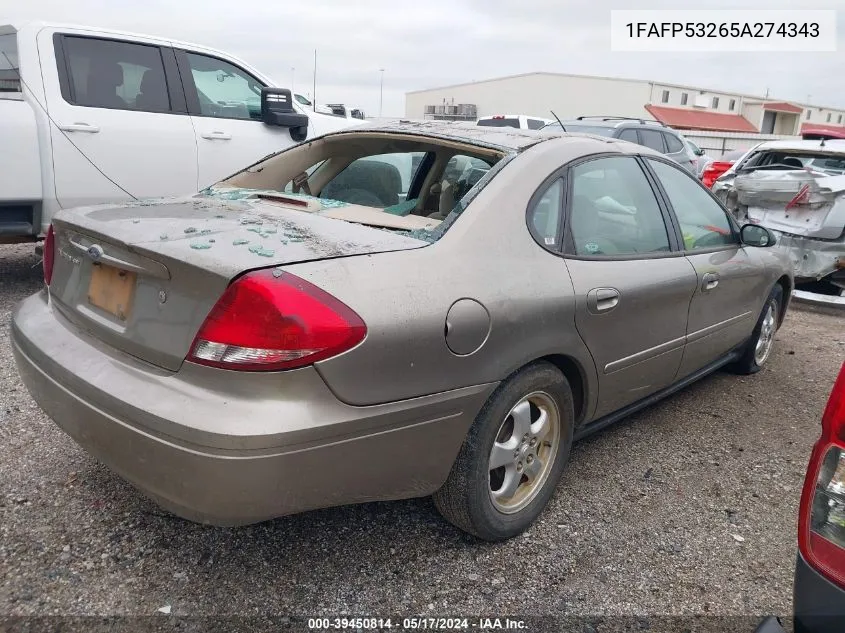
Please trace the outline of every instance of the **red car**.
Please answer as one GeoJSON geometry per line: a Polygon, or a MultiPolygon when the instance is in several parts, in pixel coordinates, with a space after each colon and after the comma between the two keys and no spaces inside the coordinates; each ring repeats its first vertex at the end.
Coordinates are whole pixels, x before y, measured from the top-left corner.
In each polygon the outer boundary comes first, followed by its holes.
{"type": "Polygon", "coordinates": [[[706,187],[710,188],[718,177],[725,173],[735,162],[745,154],[747,150],[738,150],[725,153],[718,159],[707,164],[702,173],[701,180],[706,187]]]}
{"type": "MultiPolygon", "coordinates": [[[[794,633],[842,633],[845,629],[845,363],[843,363],[822,418],[821,436],[814,445],[804,484],[800,506],[798,541],[799,547],[794,584],[794,633]]],[[[769,618],[758,627],[757,633],[782,633],[783,629],[774,618],[769,618]]]]}

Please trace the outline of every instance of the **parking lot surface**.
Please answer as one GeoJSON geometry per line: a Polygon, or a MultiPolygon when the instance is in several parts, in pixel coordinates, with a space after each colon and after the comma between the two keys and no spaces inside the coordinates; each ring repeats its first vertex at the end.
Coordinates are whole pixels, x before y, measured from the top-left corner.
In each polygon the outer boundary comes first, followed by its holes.
{"type": "Polygon", "coordinates": [[[796,514],[805,468],[827,396],[845,352],[843,317],[793,307],[778,335],[772,359],[762,373],[748,377],[719,373],[577,445],[549,509],[526,535],[502,544],[482,544],[441,520],[429,499],[352,506],[303,514],[245,528],[221,529],[192,524],[168,515],[78,448],[40,411],[19,381],[11,354],[9,321],[16,302],[41,288],[41,269],[31,245],[0,246],[0,615],[152,615],[166,605],[177,615],[372,615],[396,613],[456,614],[713,615],[789,614],[796,543],[796,514]]]}

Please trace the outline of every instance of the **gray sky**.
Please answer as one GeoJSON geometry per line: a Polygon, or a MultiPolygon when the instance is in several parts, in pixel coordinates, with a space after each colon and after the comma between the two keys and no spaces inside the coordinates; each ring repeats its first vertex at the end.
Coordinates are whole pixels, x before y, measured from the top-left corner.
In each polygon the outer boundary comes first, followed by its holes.
{"type": "Polygon", "coordinates": [[[383,116],[404,116],[404,92],[413,90],[534,71],[592,74],[672,82],[763,95],[768,87],[772,97],[805,102],[809,94],[814,105],[845,107],[845,0],[712,0],[687,4],[688,8],[727,9],[838,9],[838,53],[615,53],[610,51],[610,9],[680,9],[678,0],[653,0],[638,6],[626,0],[427,0],[420,2],[393,0],[305,0],[262,3],[226,0],[147,0],[120,7],[122,0],[7,0],[0,21],[38,19],[110,27],[194,42],[231,52],[286,86],[293,80],[296,92],[311,93],[314,49],[318,51],[317,101],[340,102],[363,108],[369,116],[379,115],[379,68],[385,68],[383,116]]]}

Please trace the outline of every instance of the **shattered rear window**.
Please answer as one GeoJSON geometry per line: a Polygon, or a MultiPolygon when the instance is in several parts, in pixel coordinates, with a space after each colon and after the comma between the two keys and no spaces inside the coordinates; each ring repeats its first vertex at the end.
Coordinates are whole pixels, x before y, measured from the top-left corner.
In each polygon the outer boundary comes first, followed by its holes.
{"type": "Polygon", "coordinates": [[[332,135],[296,146],[266,159],[202,192],[207,195],[229,199],[257,197],[288,208],[391,231],[406,231],[416,238],[433,241],[439,238],[494,173],[493,167],[499,164],[506,155],[505,151],[454,140],[377,132],[332,135]]]}

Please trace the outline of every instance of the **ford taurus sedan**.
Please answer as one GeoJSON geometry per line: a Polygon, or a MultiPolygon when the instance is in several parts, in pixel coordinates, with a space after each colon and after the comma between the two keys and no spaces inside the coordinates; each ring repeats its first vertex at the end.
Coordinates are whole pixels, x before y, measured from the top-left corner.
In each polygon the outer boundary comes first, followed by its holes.
{"type": "Polygon", "coordinates": [[[672,161],[642,146],[607,138],[438,123],[399,123],[330,134],[278,153],[192,197],[66,210],[56,215],[44,247],[45,289],[21,303],[13,318],[13,350],[22,379],[40,406],[71,438],[168,510],[189,520],[233,526],[327,506],[432,495],[445,519],[484,540],[503,540],[523,531],[537,518],[554,492],[574,442],[724,366],[749,374],[765,365],[792,294],[791,265],[777,254],[772,233],[756,225],[738,226],[702,184],[672,161]]]}

